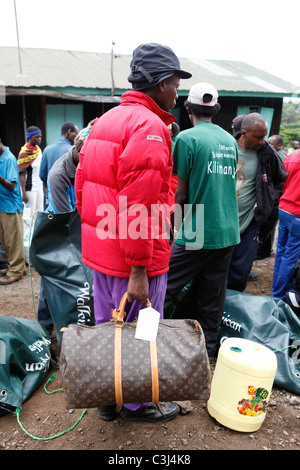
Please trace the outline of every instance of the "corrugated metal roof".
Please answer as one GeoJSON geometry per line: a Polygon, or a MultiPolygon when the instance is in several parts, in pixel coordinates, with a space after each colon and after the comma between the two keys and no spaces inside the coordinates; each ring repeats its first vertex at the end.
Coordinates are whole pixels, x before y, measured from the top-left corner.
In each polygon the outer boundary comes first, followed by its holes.
{"type": "MultiPolygon", "coordinates": [[[[111,63],[111,53],[100,53],[31,48],[21,48],[21,56],[22,74],[20,74],[18,49],[11,47],[0,47],[0,81],[7,87],[30,88],[74,89],[86,91],[91,90],[112,90],[111,63]]],[[[206,81],[212,83],[218,90],[220,95],[245,94],[258,94],[262,95],[291,96],[300,91],[299,87],[268,73],[242,62],[235,61],[194,59],[181,58],[180,62],[183,69],[191,72],[194,76],[188,80],[181,80],[180,94],[190,89],[192,85],[200,81],[206,81]]],[[[129,74],[131,55],[114,56],[113,65],[114,84],[116,89],[123,91],[130,88],[127,78],[129,74]]]]}

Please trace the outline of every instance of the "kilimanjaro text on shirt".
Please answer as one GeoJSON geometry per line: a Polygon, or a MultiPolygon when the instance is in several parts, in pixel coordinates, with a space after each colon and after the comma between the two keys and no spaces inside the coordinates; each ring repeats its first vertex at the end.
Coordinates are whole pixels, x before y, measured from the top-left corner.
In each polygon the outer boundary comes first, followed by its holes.
{"type": "Polygon", "coordinates": [[[229,175],[235,178],[236,174],[236,158],[235,151],[234,147],[222,145],[220,143],[218,151],[212,151],[212,160],[207,162],[207,174],[212,174],[229,175]]]}

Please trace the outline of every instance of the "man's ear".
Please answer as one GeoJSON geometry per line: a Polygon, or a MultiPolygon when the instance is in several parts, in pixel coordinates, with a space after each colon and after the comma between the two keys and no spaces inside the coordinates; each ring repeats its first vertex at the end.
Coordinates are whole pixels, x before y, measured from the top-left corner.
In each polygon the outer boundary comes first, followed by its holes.
{"type": "Polygon", "coordinates": [[[165,80],[162,80],[162,81],[158,83],[158,87],[161,92],[163,92],[165,87],[165,80]]]}

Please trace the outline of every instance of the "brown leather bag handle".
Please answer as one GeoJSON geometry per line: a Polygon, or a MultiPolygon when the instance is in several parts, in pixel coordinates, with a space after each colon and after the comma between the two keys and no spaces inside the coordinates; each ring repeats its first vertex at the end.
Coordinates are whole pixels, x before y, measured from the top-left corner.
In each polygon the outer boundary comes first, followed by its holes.
{"type": "MultiPolygon", "coordinates": [[[[123,322],[125,317],[126,317],[125,307],[128,300],[128,298],[127,291],[123,296],[120,302],[119,307],[118,309],[113,309],[112,312],[112,320],[118,322],[118,323],[122,323],[123,322]]],[[[146,306],[146,307],[150,307],[151,305],[150,301],[147,297],[146,306]]]]}

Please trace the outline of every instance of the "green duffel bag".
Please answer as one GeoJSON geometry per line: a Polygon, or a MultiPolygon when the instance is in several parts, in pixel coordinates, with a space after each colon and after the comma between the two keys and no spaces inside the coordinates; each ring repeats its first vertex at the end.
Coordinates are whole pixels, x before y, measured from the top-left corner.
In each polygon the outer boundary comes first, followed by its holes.
{"type": "Polygon", "coordinates": [[[21,408],[23,402],[29,398],[46,377],[50,364],[50,348],[51,342],[48,335],[35,320],[6,316],[0,316],[0,417],[10,412],[15,412],[17,408],[21,408]]]}
{"type": "Polygon", "coordinates": [[[43,287],[53,322],[59,345],[61,345],[62,337],[61,329],[71,324],[86,325],[90,326],[95,325],[93,303],[93,270],[82,263],[81,237],[81,220],[78,212],[75,208],[72,212],[57,214],[42,212],[38,212],[35,221],[29,255],[31,264],[41,276],[43,287]]]}
{"type": "Polygon", "coordinates": [[[225,305],[220,336],[220,343],[228,337],[238,337],[248,339],[263,345],[269,348],[276,353],[278,366],[275,378],[274,383],[280,387],[296,394],[300,394],[300,320],[288,305],[281,300],[267,296],[257,296],[230,290],[227,289],[225,305]]]}

